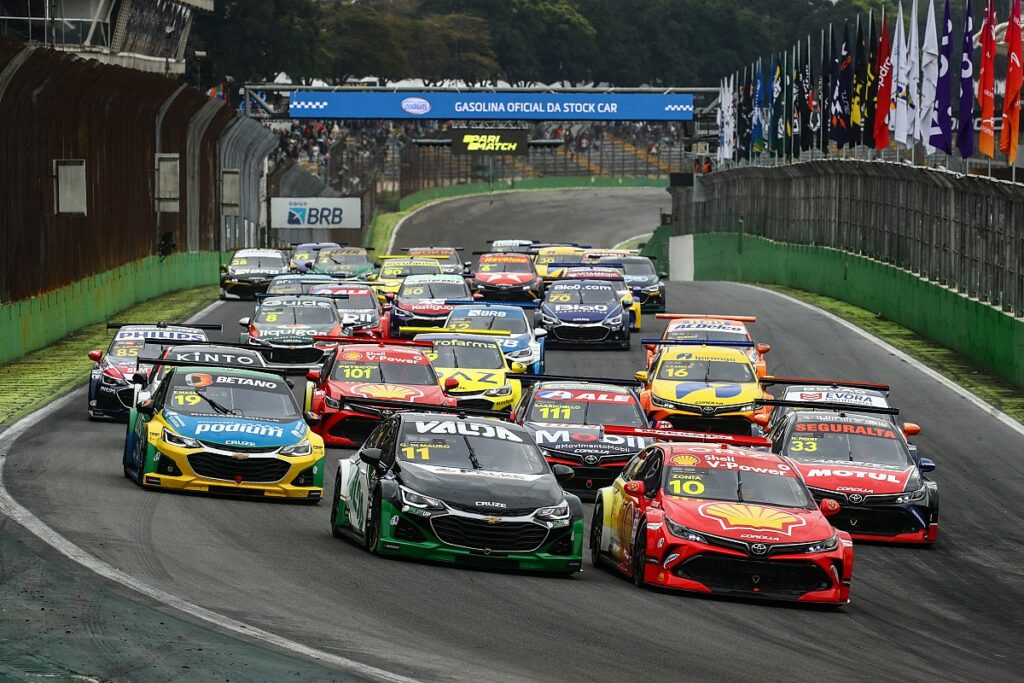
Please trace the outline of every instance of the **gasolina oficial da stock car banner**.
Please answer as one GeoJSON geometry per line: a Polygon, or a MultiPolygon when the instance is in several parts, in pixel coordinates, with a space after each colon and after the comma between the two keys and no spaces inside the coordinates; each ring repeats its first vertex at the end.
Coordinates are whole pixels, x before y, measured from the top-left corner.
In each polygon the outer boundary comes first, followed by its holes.
{"type": "Polygon", "coordinates": [[[402,91],[390,92],[349,90],[345,91],[297,91],[290,94],[289,115],[294,118],[382,119],[527,120],[626,120],[645,121],[666,120],[673,121],[692,120],[694,111],[693,96],[689,94],[613,93],[464,92],[402,91]]]}

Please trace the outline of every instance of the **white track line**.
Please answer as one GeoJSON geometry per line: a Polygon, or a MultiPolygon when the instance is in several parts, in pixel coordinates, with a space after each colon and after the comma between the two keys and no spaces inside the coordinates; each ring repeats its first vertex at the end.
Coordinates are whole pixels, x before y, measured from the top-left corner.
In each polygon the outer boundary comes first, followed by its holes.
{"type": "Polygon", "coordinates": [[[955,394],[967,400],[978,408],[1020,434],[1024,436],[1024,425],[941,374],[906,353],[873,335],[854,324],[830,312],[803,301],[774,290],[743,283],[735,283],[774,295],[813,311],[839,324],[880,347],[934,380],[940,383],[955,394]]]}
{"type": "MultiPolygon", "coordinates": [[[[190,616],[252,641],[258,641],[285,651],[306,657],[347,672],[374,680],[405,683],[415,680],[343,657],[307,646],[213,611],[147,584],[101,560],[62,536],[14,499],[5,486],[3,472],[7,454],[18,438],[31,427],[50,417],[74,399],[79,399],[83,392],[81,387],[23,418],[0,434],[0,512],[19,524],[31,533],[66,557],[104,578],[115,582],[151,599],[155,600],[190,616]]],[[[195,315],[190,320],[204,315],[221,303],[215,302],[195,315]]]]}
{"type": "Polygon", "coordinates": [[[614,249],[618,249],[625,248],[622,246],[632,241],[653,236],[653,231],[639,234],[633,236],[621,241],[611,248],[614,249]]]}

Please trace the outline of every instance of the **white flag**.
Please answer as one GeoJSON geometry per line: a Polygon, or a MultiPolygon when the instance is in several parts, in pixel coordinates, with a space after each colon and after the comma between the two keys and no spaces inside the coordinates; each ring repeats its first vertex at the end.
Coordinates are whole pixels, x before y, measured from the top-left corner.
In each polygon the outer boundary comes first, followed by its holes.
{"type": "Polygon", "coordinates": [[[930,142],[931,132],[937,93],[940,61],[933,0],[929,0],[929,3],[922,57],[922,75],[920,105],[918,111],[918,135],[928,154],[933,153],[935,149],[930,142]]]}
{"type": "Polygon", "coordinates": [[[908,134],[907,146],[912,148],[920,135],[918,124],[920,99],[920,50],[918,36],[918,0],[913,0],[911,16],[910,36],[907,48],[906,61],[908,74],[907,79],[907,104],[908,114],[907,118],[908,134]]]}
{"type": "Polygon", "coordinates": [[[900,3],[893,40],[892,59],[895,81],[895,86],[892,91],[894,100],[893,110],[890,122],[890,126],[898,143],[906,146],[908,131],[908,106],[907,101],[909,70],[906,65],[908,61],[903,18],[902,7],[900,3]]]}

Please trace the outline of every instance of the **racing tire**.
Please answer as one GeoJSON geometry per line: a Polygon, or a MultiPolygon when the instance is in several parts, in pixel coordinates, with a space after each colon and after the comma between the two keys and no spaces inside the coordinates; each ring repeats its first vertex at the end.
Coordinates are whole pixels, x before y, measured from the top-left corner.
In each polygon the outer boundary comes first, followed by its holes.
{"type": "Polygon", "coordinates": [[[603,505],[599,498],[595,503],[592,517],[591,530],[589,538],[591,562],[595,568],[600,568],[604,562],[604,558],[600,548],[603,534],[603,505]]]}
{"type": "Polygon", "coordinates": [[[381,503],[381,493],[379,487],[376,487],[372,496],[370,504],[367,509],[364,536],[364,544],[367,551],[374,555],[378,554],[378,548],[380,537],[380,522],[379,518],[381,503]]]}
{"type": "Polygon", "coordinates": [[[129,469],[128,469],[126,465],[123,465],[123,474],[126,479],[131,480],[129,481],[134,480],[134,478],[129,469]]]}
{"type": "Polygon", "coordinates": [[[640,588],[645,588],[644,571],[647,559],[646,552],[646,537],[647,525],[645,520],[638,527],[636,535],[633,542],[633,547],[631,557],[631,572],[634,585],[640,588]]]}
{"type": "Polygon", "coordinates": [[[336,476],[331,509],[331,530],[333,538],[342,538],[343,535],[336,522],[340,498],[340,482],[341,478],[339,470],[336,476]]]}

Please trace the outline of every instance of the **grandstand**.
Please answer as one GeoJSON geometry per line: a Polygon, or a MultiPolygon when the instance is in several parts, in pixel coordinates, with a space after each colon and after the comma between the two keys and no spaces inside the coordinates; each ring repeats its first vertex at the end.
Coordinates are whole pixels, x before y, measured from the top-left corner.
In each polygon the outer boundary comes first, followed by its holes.
{"type": "Polygon", "coordinates": [[[181,74],[185,69],[185,52],[195,11],[213,11],[214,0],[0,0],[0,35],[15,35],[26,41],[73,53],[81,57],[150,72],[181,74]]]}

